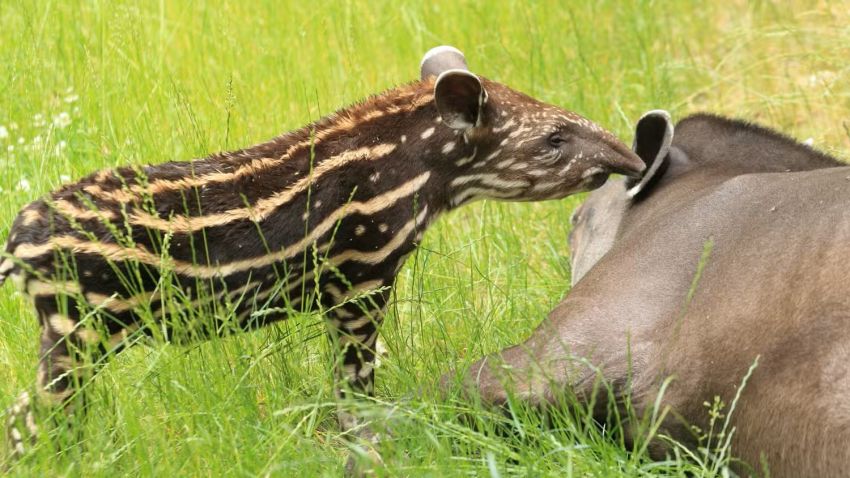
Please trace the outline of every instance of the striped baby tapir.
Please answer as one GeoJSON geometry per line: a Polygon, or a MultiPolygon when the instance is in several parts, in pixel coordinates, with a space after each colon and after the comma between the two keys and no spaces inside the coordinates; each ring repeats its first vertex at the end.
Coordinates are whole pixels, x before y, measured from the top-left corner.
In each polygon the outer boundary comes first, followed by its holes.
{"type": "MultiPolygon", "coordinates": [[[[6,415],[12,454],[23,455],[41,426],[33,409],[41,406],[60,413],[72,413],[78,392],[103,361],[146,335],[184,342],[238,329],[252,329],[302,312],[322,312],[339,353],[335,366],[336,394],[372,393],[376,337],[393,280],[434,219],[461,205],[483,198],[519,201],[555,199],[600,186],[610,173],[639,174],[644,163],[609,133],[583,117],[539,101],[470,72],[460,51],[442,46],[428,52],[421,62],[421,80],[379,94],[300,129],[252,147],[192,161],[103,170],[67,185],[22,208],[9,233],[0,278],[11,278],[33,302],[42,329],[34,393],[22,393],[6,415]]],[[[354,417],[340,413],[341,427],[353,426],[354,417]]]]}

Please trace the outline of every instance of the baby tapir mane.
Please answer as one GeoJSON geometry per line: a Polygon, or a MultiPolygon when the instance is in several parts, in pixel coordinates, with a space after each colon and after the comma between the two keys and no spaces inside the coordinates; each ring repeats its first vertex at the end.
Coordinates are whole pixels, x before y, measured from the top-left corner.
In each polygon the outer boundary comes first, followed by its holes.
{"type": "Polygon", "coordinates": [[[391,114],[411,112],[429,104],[433,99],[434,77],[421,80],[416,80],[392,89],[373,95],[326,116],[311,124],[294,131],[284,134],[264,143],[252,147],[214,155],[210,158],[226,158],[230,159],[264,157],[282,157],[293,144],[310,144],[311,139],[318,141],[324,139],[330,140],[350,133],[353,128],[362,126],[391,114]]]}
{"type": "Polygon", "coordinates": [[[821,152],[773,129],[742,120],[726,118],[706,113],[699,113],[684,118],[676,125],[673,145],[684,151],[695,166],[725,168],[737,174],[768,172],[800,171],[843,166],[847,165],[837,159],[821,152]]]}

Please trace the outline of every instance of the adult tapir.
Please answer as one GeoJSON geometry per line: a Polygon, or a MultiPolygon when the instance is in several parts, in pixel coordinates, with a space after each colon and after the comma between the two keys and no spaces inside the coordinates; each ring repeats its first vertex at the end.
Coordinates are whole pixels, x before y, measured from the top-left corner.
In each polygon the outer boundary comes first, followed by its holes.
{"type": "MultiPolygon", "coordinates": [[[[720,396],[728,411],[740,388],[741,392],[730,422],[734,430],[731,452],[743,462],[732,465],[739,473],[780,477],[850,476],[850,166],[764,127],[704,114],[689,116],[673,128],[666,112],[650,112],[638,122],[634,148],[648,165],[642,179],[610,182],[592,194],[576,212],[570,239],[574,288],[525,343],[479,361],[465,373],[464,384],[477,390],[485,400],[502,404],[509,394],[544,405],[566,389],[588,401],[600,372],[617,397],[629,395],[638,414],[653,407],[663,381],[672,377],[660,403],[670,411],[662,425],[663,432],[689,447],[698,445],[689,424],[706,429],[710,417],[705,404],[720,396]]],[[[664,454],[664,447],[656,442],[655,453],[664,454]]]]}

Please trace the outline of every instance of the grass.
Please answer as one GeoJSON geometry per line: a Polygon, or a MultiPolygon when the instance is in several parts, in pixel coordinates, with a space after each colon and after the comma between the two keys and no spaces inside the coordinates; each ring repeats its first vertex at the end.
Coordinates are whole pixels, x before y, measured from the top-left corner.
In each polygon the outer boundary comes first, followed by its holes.
{"type": "MultiPolygon", "coordinates": [[[[665,107],[677,118],[695,111],[709,111],[761,121],[846,159],[850,156],[850,11],[840,2],[506,2],[325,2],[224,2],[24,1],[0,3],[0,123],[9,136],[0,139],[0,236],[5,237],[18,209],[66,180],[106,166],[186,159],[252,144],[299,126],[372,93],[415,78],[422,53],[435,44],[452,43],[465,51],[473,71],[594,119],[630,142],[632,122],[645,110],[665,107]]],[[[385,465],[375,469],[378,476],[588,476],[713,476],[723,468],[682,451],[666,462],[653,462],[643,453],[627,453],[616,430],[599,430],[581,410],[558,411],[544,430],[539,415],[517,408],[510,435],[498,430],[502,418],[476,404],[404,398],[449,370],[524,339],[569,289],[568,219],[580,196],[561,201],[535,204],[477,203],[445,217],[426,235],[423,247],[402,271],[383,336],[388,353],[378,370],[377,403],[366,410],[395,431],[383,449],[385,465]]],[[[85,443],[59,455],[44,446],[10,471],[18,475],[113,476],[117,474],[169,476],[339,476],[348,448],[334,421],[327,343],[313,339],[321,329],[319,317],[307,317],[267,329],[190,346],[139,346],[111,362],[92,385],[92,410],[84,426],[85,443]]],[[[0,405],[4,406],[34,379],[38,331],[33,311],[10,285],[0,290],[0,405]]]]}

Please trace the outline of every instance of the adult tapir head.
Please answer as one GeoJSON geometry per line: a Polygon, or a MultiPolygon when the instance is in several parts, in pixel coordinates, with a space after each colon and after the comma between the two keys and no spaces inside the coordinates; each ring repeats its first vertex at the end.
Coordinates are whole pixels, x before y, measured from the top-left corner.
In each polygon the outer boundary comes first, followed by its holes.
{"type": "Polygon", "coordinates": [[[642,115],[636,126],[633,149],[646,164],[646,169],[641,176],[620,181],[610,182],[592,193],[582,205],[576,209],[571,218],[572,229],[569,238],[572,269],[571,281],[574,286],[613,245],[622,221],[630,205],[641,198],[665,173],[670,164],[680,152],[671,149],[674,130],[669,114],[662,110],[654,110],[642,115]]]}
{"type": "Polygon", "coordinates": [[[640,176],[609,183],[590,194],[587,199],[575,212],[571,220],[573,227],[570,237],[572,266],[572,284],[576,283],[612,246],[615,240],[643,220],[658,216],[658,211],[690,198],[713,185],[745,174],[791,172],[836,167],[836,160],[779,133],[754,124],[702,113],[689,116],[678,122],[674,141],[674,128],[667,111],[655,110],[642,115],[636,126],[633,148],[647,166],[640,176]],[[673,184],[678,192],[666,193],[673,184]]]}
{"type": "Polygon", "coordinates": [[[594,189],[602,185],[612,172],[635,177],[643,171],[645,163],[610,133],[575,113],[541,102],[498,83],[481,78],[468,70],[463,54],[452,47],[442,46],[430,50],[423,59],[420,67],[422,80],[434,80],[434,100],[442,128],[424,130],[421,140],[440,132],[439,146],[446,159],[451,161],[450,202],[453,207],[471,200],[484,198],[526,201],[560,198],[573,193],[594,189]]]}

